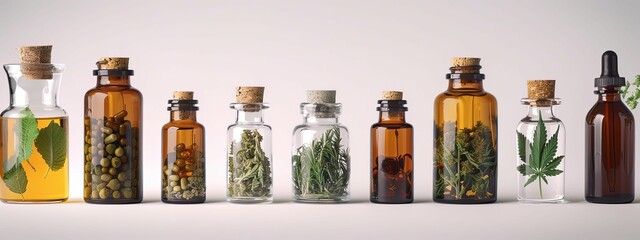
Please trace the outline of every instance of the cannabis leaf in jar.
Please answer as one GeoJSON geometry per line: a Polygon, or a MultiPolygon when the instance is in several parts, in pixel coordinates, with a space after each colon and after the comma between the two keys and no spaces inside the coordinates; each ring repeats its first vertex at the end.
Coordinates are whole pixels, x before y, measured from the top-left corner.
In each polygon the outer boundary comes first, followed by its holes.
{"type": "Polygon", "coordinates": [[[547,130],[540,114],[539,115],[538,123],[534,132],[532,141],[529,145],[531,152],[529,156],[529,161],[527,161],[526,152],[526,145],[527,140],[525,135],[517,131],[518,153],[520,159],[523,163],[516,168],[524,176],[530,176],[524,185],[525,187],[537,180],[541,199],[543,198],[542,181],[548,184],[548,177],[556,176],[564,172],[561,170],[557,169],[564,157],[564,155],[560,156],[556,156],[558,145],[558,129],[547,142],[547,130]]]}

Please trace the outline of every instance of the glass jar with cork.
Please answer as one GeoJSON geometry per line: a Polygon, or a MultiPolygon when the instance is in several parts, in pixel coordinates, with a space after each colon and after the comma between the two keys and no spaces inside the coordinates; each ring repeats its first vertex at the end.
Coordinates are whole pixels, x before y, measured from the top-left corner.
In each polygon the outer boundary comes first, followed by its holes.
{"type": "Polygon", "coordinates": [[[130,78],[135,72],[128,67],[129,59],[120,57],[108,57],[100,59],[97,63],[98,69],[92,72],[97,78],[96,87],[88,91],[85,95],[84,122],[84,200],[89,203],[109,204],[128,203],[138,203],[142,201],[142,94],[130,85],[130,78]]]}
{"type": "Polygon", "coordinates": [[[164,125],[162,129],[162,194],[161,198],[164,203],[201,203],[206,200],[205,155],[205,127],[196,121],[196,111],[200,110],[197,105],[198,101],[193,98],[193,92],[189,91],[177,91],[173,93],[173,99],[168,101],[170,106],[166,109],[170,112],[170,122],[164,125]]]}
{"type": "Polygon", "coordinates": [[[69,190],[68,136],[68,120],[66,112],[58,106],[58,93],[65,65],[51,63],[52,45],[19,47],[19,51],[21,60],[20,64],[9,64],[3,65],[9,79],[10,101],[10,106],[0,114],[0,176],[2,180],[0,184],[0,200],[9,203],[49,203],[62,202],[68,199],[69,190]]]}
{"type": "Polygon", "coordinates": [[[463,58],[453,58],[450,73],[445,75],[449,82],[447,90],[436,97],[434,107],[434,178],[433,197],[434,201],[444,203],[491,203],[496,201],[497,181],[497,138],[498,134],[497,102],[495,97],[484,90],[483,83],[485,75],[481,73],[480,58],[463,58]]]}
{"type": "Polygon", "coordinates": [[[518,194],[517,198],[520,202],[535,203],[551,203],[562,202],[564,198],[565,175],[564,170],[565,141],[566,137],[564,123],[554,115],[553,106],[560,104],[560,99],[555,98],[555,80],[530,80],[527,82],[528,88],[528,97],[521,100],[523,104],[529,106],[527,115],[521,120],[516,129],[517,141],[517,148],[518,194]]]}
{"type": "Polygon", "coordinates": [[[235,203],[268,203],[273,201],[272,187],[273,183],[272,176],[272,128],[264,123],[262,110],[268,109],[269,105],[263,102],[264,91],[264,87],[248,86],[236,87],[236,102],[230,104],[230,108],[237,111],[236,122],[228,127],[227,134],[227,148],[228,152],[227,173],[227,201],[235,203]]]}
{"type": "Polygon", "coordinates": [[[405,121],[405,112],[409,109],[404,105],[408,102],[403,99],[403,93],[398,91],[384,91],[382,100],[378,100],[379,119],[377,123],[373,124],[371,128],[371,184],[370,201],[376,203],[409,203],[413,202],[413,126],[405,121]]]}
{"type": "Polygon", "coordinates": [[[303,123],[295,127],[293,134],[292,161],[292,169],[294,200],[299,202],[324,203],[337,203],[350,201],[350,191],[349,187],[351,171],[349,149],[349,135],[346,127],[339,123],[338,118],[341,112],[341,104],[336,102],[336,90],[312,90],[307,92],[307,102],[301,103],[300,107],[303,118],[303,123]]]}

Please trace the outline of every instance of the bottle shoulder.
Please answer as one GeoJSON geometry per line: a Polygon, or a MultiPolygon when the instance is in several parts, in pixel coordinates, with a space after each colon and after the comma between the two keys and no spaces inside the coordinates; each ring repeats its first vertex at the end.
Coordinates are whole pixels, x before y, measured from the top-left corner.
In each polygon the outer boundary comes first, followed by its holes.
{"type": "MultiPolygon", "coordinates": [[[[67,112],[63,109],[59,107],[43,107],[45,108],[34,106],[29,106],[30,111],[33,113],[36,118],[63,117],[68,117],[67,112]]],[[[22,111],[27,107],[15,106],[11,106],[6,109],[0,113],[0,117],[11,118],[22,118],[23,114],[22,111]]]]}
{"type": "Polygon", "coordinates": [[[95,87],[88,90],[85,94],[85,98],[91,97],[97,95],[102,95],[110,93],[119,92],[120,92],[127,95],[133,96],[137,96],[142,97],[142,93],[137,89],[133,87],[129,86],[102,86],[100,87],[95,87]]]}
{"type": "Polygon", "coordinates": [[[241,124],[235,123],[228,126],[227,130],[230,131],[238,129],[244,130],[247,129],[258,129],[267,130],[271,131],[272,129],[270,125],[264,124],[241,124]]]}
{"type": "Polygon", "coordinates": [[[635,118],[632,112],[624,103],[619,101],[611,102],[601,102],[599,101],[590,109],[586,117],[587,122],[591,123],[597,118],[618,118],[622,120],[629,120],[633,123],[635,118]]]}
{"type": "Polygon", "coordinates": [[[379,122],[372,124],[371,128],[373,129],[378,128],[388,128],[401,129],[405,128],[409,129],[413,129],[413,127],[411,124],[407,123],[382,123],[379,122]]]}

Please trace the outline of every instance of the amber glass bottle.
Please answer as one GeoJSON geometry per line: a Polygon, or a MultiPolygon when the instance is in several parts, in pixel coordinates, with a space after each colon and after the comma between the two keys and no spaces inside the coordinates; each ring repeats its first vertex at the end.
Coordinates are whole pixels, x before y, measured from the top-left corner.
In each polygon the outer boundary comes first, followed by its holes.
{"type": "Polygon", "coordinates": [[[142,201],[142,94],[130,85],[130,78],[133,74],[133,70],[128,69],[128,58],[102,58],[97,62],[98,70],[92,71],[97,78],[97,86],[85,94],[85,119],[84,154],[85,158],[84,171],[84,200],[89,203],[137,203],[142,201]]]}
{"type": "Polygon", "coordinates": [[[378,100],[379,121],[371,126],[371,186],[370,201],[376,203],[409,203],[413,202],[413,127],[405,121],[405,113],[408,109],[404,106],[407,101],[402,99],[402,92],[391,91],[383,93],[383,100],[378,100]]]}
{"type": "Polygon", "coordinates": [[[204,152],[205,148],[205,134],[204,127],[196,121],[196,114],[198,101],[193,99],[193,92],[181,91],[175,91],[173,100],[169,100],[170,122],[164,125],[162,129],[162,154],[163,158],[162,171],[162,201],[166,203],[200,203],[204,202],[206,197],[205,160],[205,156],[204,152]]]}
{"type": "Polygon", "coordinates": [[[596,94],[598,94],[598,100],[587,115],[585,127],[586,133],[585,149],[586,167],[585,197],[588,202],[597,203],[628,203],[634,200],[634,120],[633,114],[622,101],[620,94],[621,87],[625,86],[625,79],[619,76],[617,66],[617,54],[612,51],[606,51],[602,57],[602,73],[600,77],[595,79],[596,94]]]}
{"type": "Polygon", "coordinates": [[[434,127],[434,182],[433,197],[435,202],[452,203],[490,203],[496,201],[497,179],[497,102],[494,96],[484,90],[483,85],[484,74],[480,73],[480,58],[454,58],[452,62],[451,73],[446,75],[449,82],[448,89],[435,98],[434,127]]]}

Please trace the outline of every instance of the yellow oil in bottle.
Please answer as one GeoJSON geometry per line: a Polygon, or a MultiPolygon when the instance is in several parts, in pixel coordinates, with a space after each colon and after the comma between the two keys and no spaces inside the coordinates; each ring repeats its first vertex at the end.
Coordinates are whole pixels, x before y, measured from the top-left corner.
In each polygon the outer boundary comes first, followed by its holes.
{"type": "Polygon", "coordinates": [[[5,161],[13,162],[18,148],[19,138],[15,128],[18,128],[20,119],[14,118],[1,118],[0,125],[0,129],[3,134],[0,138],[0,175],[3,179],[0,182],[0,200],[4,202],[20,203],[41,202],[62,202],[67,200],[69,190],[68,175],[68,121],[67,117],[57,117],[53,118],[36,118],[37,122],[37,126],[39,130],[47,127],[52,121],[63,128],[67,142],[64,147],[65,155],[64,165],[56,171],[50,169],[42,155],[37,149],[35,145],[35,141],[31,144],[32,152],[29,158],[21,163],[26,175],[27,184],[25,192],[21,194],[13,192],[6,184],[5,175],[10,169],[4,169],[13,167],[13,163],[5,163],[5,161]]]}

